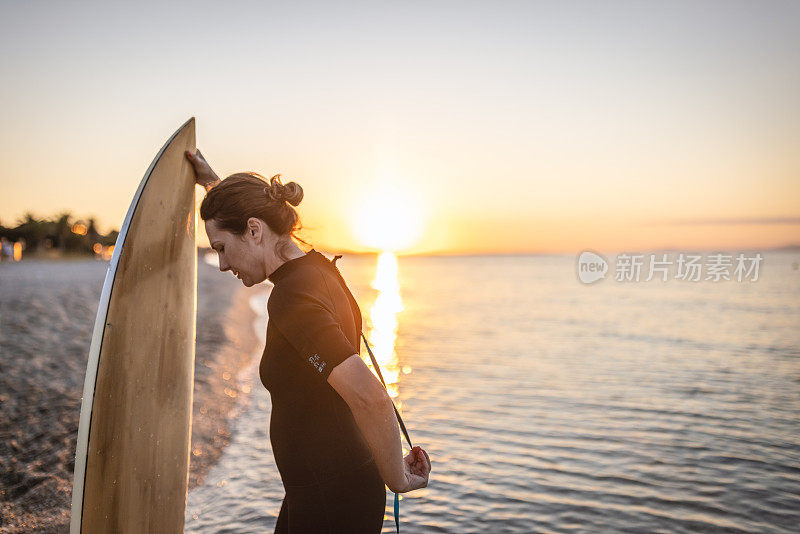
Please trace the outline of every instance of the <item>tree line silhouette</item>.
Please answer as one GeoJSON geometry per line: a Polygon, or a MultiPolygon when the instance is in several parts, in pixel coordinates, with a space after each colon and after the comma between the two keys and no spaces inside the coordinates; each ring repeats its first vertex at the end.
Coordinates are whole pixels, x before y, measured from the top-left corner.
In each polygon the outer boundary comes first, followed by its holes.
{"type": "Polygon", "coordinates": [[[26,253],[54,249],[70,253],[93,254],[97,252],[96,244],[103,246],[113,245],[116,241],[119,231],[113,230],[106,234],[102,234],[97,230],[95,218],[81,219],[74,219],[70,212],[62,212],[54,217],[41,219],[37,218],[31,213],[25,214],[15,227],[6,227],[0,224],[0,239],[13,243],[21,242],[26,253]]]}

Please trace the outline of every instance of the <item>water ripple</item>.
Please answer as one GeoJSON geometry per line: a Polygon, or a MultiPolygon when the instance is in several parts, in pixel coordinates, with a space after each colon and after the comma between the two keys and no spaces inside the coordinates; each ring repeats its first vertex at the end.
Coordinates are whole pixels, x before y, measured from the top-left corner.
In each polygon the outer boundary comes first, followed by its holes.
{"type": "MultiPolygon", "coordinates": [[[[800,310],[800,279],[779,266],[798,259],[796,255],[767,255],[772,269],[755,286],[700,284],[693,286],[602,284],[589,288],[575,282],[572,258],[544,257],[401,258],[398,265],[404,311],[397,314],[397,364],[414,370],[398,377],[398,398],[412,438],[429,451],[433,465],[430,487],[404,496],[400,509],[403,533],[542,532],[796,532],[800,517],[800,310]]],[[[270,402],[265,391],[253,387],[253,401],[240,418],[230,446],[205,485],[190,494],[186,532],[264,532],[272,529],[284,493],[272,458],[266,427],[270,402]]],[[[364,310],[374,302],[377,293],[370,287],[375,264],[368,258],[338,262],[364,310]]],[[[382,532],[394,532],[390,493],[382,532]]]]}

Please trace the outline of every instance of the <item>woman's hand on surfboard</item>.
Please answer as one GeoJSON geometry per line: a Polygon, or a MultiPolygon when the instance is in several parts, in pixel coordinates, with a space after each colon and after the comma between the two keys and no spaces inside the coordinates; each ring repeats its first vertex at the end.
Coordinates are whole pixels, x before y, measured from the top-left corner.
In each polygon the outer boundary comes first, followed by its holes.
{"type": "Polygon", "coordinates": [[[407,480],[407,486],[396,493],[403,493],[426,487],[428,483],[431,469],[431,464],[427,452],[419,446],[415,446],[404,458],[404,469],[407,480]]]}
{"type": "Polygon", "coordinates": [[[198,148],[194,154],[187,150],[185,154],[187,158],[192,164],[195,170],[196,176],[196,183],[204,187],[208,191],[219,183],[220,179],[214,172],[206,161],[202,154],[198,148]]]}

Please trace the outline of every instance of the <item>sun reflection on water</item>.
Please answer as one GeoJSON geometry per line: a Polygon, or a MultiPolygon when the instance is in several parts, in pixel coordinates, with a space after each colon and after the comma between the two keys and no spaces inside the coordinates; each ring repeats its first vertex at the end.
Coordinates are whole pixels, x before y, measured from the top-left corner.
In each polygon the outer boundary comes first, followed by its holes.
{"type": "MultiPolygon", "coordinates": [[[[379,256],[376,269],[376,275],[371,286],[378,291],[377,298],[369,310],[370,324],[370,331],[368,338],[382,375],[386,383],[388,394],[393,398],[397,398],[399,391],[399,378],[401,370],[395,349],[396,333],[398,324],[397,315],[403,308],[399,287],[397,258],[391,251],[384,251],[379,256]]],[[[371,361],[367,361],[371,368],[371,361]]]]}

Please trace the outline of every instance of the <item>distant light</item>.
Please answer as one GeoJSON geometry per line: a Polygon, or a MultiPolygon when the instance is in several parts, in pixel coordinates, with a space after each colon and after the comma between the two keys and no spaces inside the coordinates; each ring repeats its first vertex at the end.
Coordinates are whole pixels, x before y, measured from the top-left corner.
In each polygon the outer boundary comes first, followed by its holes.
{"type": "Polygon", "coordinates": [[[72,232],[78,235],[86,235],[88,231],[88,229],[84,224],[80,223],[76,223],[71,227],[72,232]]]}
{"type": "Polygon", "coordinates": [[[102,244],[101,244],[98,242],[93,245],[93,252],[98,255],[102,253],[103,248],[102,244]]]}
{"type": "Polygon", "coordinates": [[[20,242],[15,242],[13,246],[13,257],[14,261],[20,261],[22,257],[22,243],[20,242]]]}
{"type": "Polygon", "coordinates": [[[352,227],[355,235],[364,246],[395,252],[412,247],[420,237],[424,225],[421,207],[416,199],[406,189],[390,183],[381,183],[371,190],[362,192],[362,199],[357,203],[353,213],[352,227]]]}

